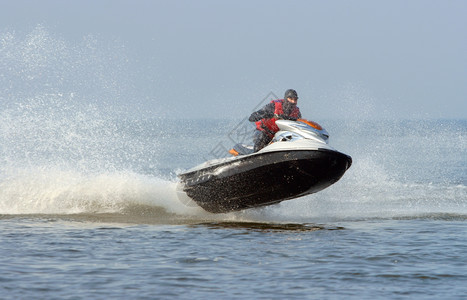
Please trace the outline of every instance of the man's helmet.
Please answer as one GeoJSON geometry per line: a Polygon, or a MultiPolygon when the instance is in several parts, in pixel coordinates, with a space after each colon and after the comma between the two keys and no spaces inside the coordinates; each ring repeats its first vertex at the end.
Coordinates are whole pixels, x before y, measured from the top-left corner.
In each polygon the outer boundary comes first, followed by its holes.
{"type": "Polygon", "coordinates": [[[284,99],[290,98],[294,98],[298,99],[298,95],[296,91],[293,89],[288,89],[285,93],[284,99]]]}

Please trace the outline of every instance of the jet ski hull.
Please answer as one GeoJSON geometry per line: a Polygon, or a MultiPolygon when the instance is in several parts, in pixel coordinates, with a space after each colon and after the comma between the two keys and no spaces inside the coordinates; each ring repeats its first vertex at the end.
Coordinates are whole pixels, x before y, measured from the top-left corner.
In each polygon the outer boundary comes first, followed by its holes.
{"type": "Polygon", "coordinates": [[[194,201],[205,210],[214,213],[223,213],[274,204],[286,200],[291,199],[318,192],[337,182],[351,165],[352,161],[351,157],[337,151],[324,149],[316,150],[277,151],[258,153],[241,157],[233,161],[218,164],[179,175],[181,179],[182,189],[194,201]]]}

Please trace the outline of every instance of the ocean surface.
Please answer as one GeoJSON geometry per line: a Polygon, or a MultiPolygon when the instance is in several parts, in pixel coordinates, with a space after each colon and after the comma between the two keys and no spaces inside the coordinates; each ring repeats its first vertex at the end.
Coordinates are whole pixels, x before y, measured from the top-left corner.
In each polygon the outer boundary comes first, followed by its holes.
{"type": "Polygon", "coordinates": [[[210,159],[226,154],[224,150],[240,139],[246,139],[252,127],[243,120],[190,119],[181,120],[159,117],[143,117],[108,104],[105,100],[118,94],[110,81],[100,82],[93,77],[107,69],[86,71],[104,60],[89,49],[104,49],[80,46],[69,51],[70,46],[50,37],[42,28],[23,38],[7,33],[1,35],[0,118],[0,298],[7,299],[398,299],[466,299],[467,292],[467,120],[369,120],[357,117],[335,120],[314,119],[330,132],[330,145],[353,157],[353,165],[338,183],[319,193],[267,207],[226,214],[210,214],[197,207],[187,207],[176,198],[177,173],[210,159]]]}

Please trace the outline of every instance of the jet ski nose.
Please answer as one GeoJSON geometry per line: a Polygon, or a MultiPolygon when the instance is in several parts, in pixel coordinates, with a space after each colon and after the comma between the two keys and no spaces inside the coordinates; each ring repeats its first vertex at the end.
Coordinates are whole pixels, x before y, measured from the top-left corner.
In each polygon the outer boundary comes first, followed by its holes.
{"type": "Polygon", "coordinates": [[[353,160],[352,162],[352,157],[348,155],[346,155],[347,159],[347,166],[346,170],[347,170],[351,167],[353,160]]]}

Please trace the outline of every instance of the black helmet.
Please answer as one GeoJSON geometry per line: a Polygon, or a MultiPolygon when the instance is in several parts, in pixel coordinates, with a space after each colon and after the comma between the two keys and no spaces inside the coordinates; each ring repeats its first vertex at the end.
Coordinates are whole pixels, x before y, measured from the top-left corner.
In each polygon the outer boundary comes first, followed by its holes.
{"type": "Polygon", "coordinates": [[[288,89],[285,93],[284,99],[290,98],[294,98],[298,99],[298,95],[296,91],[293,89],[288,89]]]}

